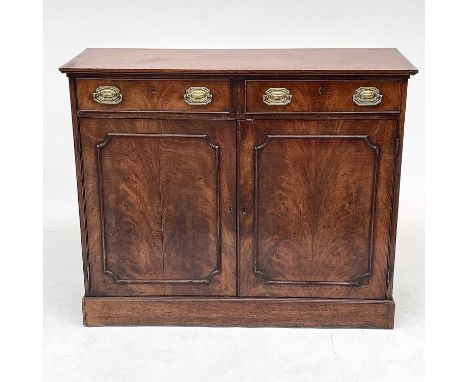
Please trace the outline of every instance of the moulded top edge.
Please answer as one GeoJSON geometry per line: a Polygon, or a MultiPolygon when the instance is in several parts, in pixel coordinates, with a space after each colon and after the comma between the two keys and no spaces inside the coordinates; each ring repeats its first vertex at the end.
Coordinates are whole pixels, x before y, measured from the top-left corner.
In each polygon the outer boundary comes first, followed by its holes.
{"type": "Polygon", "coordinates": [[[91,48],[85,50],[70,61],[59,68],[60,72],[79,74],[96,74],[111,73],[134,74],[250,74],[265,74],[276,75],[280,74],[303,75],[409,75],[416,74],[418,70],[395,48],[348,49],[253,49],[219,50],[150,49],[91,48]]]}

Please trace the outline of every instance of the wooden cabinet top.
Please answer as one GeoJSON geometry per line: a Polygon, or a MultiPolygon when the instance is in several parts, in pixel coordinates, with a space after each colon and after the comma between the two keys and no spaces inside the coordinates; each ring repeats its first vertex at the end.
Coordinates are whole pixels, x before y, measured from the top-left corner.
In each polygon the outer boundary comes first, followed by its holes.
{"type": "Polygon", "coordinates": [[[270,49],[196,50],[174,49],[134,49],[112,48],[91,48],[85,50],[69,62],[60,67],[61,72],[73,74],[140,73],[152,74],[165,73],[220,74],[311,74],[364,75],[368,74],[387,75],[400,75],[407,76],[417,73],[417,69],[396,49],[379,48],[365,49],[270,49]]]}

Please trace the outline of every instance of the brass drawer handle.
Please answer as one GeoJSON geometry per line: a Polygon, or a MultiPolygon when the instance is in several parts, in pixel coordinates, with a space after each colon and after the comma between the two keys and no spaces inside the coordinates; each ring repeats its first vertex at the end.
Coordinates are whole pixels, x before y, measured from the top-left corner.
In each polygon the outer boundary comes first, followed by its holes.
{"type": "Polygon", "coordinates": [[[359,106],[374,106],[379,104],[382,100],[383,96],[380,92],[376,87],[359,87],[357,90],[356,88],[353,98],[354,103],[359,106]]]}
{"type": "Polygon", "coordinates": [[[289,90],[285,88],[268,88],[263,96],[263,102],[268,105],[270,106],[283,105],[287,105],[291,102],[292,98],[292,95],[291,95],[289,90]]]}
{"type": "Polygon", "coordinates": [[[184,97],[184,101],[190,105],[206,105],[212,102],[213,97],[210,90],[205,87],[191,87],[186,90],[184,97]]]}
{"type": "Polygon", "coordinates": [[[93,98],[95,102],[102,104],[118,104],[123,101],[123,96],[118,88],[114,86],[99,86],[93,94],[93,98]]]}

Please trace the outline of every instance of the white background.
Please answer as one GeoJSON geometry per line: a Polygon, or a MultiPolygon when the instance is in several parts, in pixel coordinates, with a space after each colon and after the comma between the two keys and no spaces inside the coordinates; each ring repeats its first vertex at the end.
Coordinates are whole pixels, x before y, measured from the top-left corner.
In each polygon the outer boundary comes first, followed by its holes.
{"type": "Polygon", "coordinates": [[[219,1],[79,1],[49,0],[44,3],[45,43],[44,72],[45,105],[44,178],[45,228],[44,245],[44,301],[45,381],[179,381],[183,380],[262,381],[423,381],[424,298],[424,3],[420,1],[235,1],[223,4],[219,1]],[[56,68],[88,47],[207,48],[372,47],[397,47],[421,72],[409,80],[395,276],[396,326],[394,331],[366,330],[171,328],[86,328],[81,325],[81,300],[83,288],[71,122],[67,80],[56,68]]]}

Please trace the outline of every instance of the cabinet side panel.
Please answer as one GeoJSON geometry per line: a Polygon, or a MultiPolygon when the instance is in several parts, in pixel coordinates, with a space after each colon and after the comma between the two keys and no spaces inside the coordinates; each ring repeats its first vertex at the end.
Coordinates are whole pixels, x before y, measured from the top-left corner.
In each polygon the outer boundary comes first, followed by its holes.
{"type": "Polygon", "coordinates": [[[81,141],[79,121],[77,117],[77,109],[76,86],[75,79],[69,77],[69,86],[73,133],[75,160],[78,199],[80,223],[81,239],[82,255],[84,279],[85,296],[89,295],[90,289],[89,249],[88,244],[88,232],[86,212],[86,203],[84,179],[83,168],[82,148],[81,141]]]}
{"type": "Polygon", "coordinates": [[[400,117],[398,123],[398,135],[395,140],[394,148],[395,152],[394,159],[394,172],[392,196],[391,215],[391,229],[388,254],[387,286],[386,297],[391,299],[393,295],[393,281],[395,257],[397,230],[398,213],[400,186],[403,144],[405,113],[406,109],[407,89],[408,80],[401,80],[401,96],[400,117]]]}

